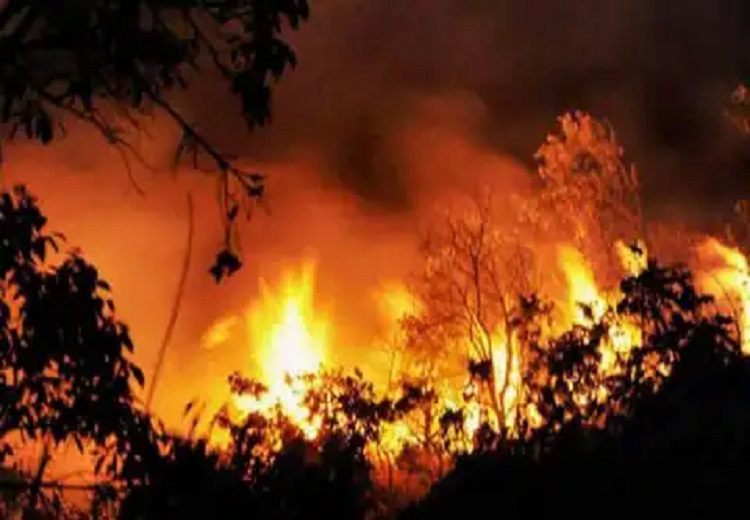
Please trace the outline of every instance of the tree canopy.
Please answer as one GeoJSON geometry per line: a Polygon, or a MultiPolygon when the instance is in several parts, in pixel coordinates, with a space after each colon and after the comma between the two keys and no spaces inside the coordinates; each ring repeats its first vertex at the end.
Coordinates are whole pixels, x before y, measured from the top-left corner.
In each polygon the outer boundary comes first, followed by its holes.
{"type": "Polygon", "coordinates": [[[221,207],[227,228],[225,251],[217,257],[216,277],[231,273],[240,266],[230,246],[230,229],[243,199],[257,199],[263,195],[263,175],[235,167],[231,155],[217,148],[175,102],[174,94],[208,78],[206,72],[220,78],[239,102],[240,115],[250,129],[267,123],[271,116],[272,84],[297,63],[295,52],[281,37],[286,29],[297,29],[308,16],[308,0],[211,0],[69,0],[1,0],[0,7],[0,122],[7,131],[2,134],[7,140],[22,136],[48,143],[63,134],[66,115],[94,126],[127,160],[140,157],[132,142],[133,134],[143,130],[144,118],[159,112],[178,125],[183,135],[174,159],[191,158],[197,167],[208,167],[217,174],[222,187],[221,207]]]}

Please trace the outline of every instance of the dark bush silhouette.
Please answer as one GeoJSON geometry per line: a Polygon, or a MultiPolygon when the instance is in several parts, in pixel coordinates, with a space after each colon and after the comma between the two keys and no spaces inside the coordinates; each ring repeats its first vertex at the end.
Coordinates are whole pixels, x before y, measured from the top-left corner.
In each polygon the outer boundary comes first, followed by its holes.
{"type": "Polygon", "coordinates": [[[750,455],[748,436],[750,425],[750,365],[740,355],[739,346],[729,333],[730,321],[711,311],[709,298],[697,294],[688,273],[680,267],[663,268],[652,262],[646,272],[622,282],[624,296],[618,307],[619,313],[640,317],[646,334],[643,346],[625,362],[622,373],[598,380],[592,376],[591,363],[599,358],[603,324],[594,325],[589,334],[576,330],[553,342],[548,351],[539,351],[538,367],[546,363],[553,385],[536,388],[547,426],[497,450],[463,457],[443,481],[435,485],[422,502],[403,513],[404,519],[439,519],[494,510],[510,517],[572,514],[600,515],[615,509],[618,514],[641,514],[645,511],[673,514],[714,515],[728,508],[741,508],[746,480],[739,471],[750,455]],[[573,403],[574,386],[556,385],[555,378],[572,380],[579,384],[606,385],[611,392],[606,400],[583,408],[573,403]],[[654,369],[661,363],[668,363],[668,374],[654,369]],[[597,426],[585,413],[604,419],[597,426]]]}
{"type": "MultiPolygon", "coordinates": [[[[107,283],[100,278],[95,268],[84,260],[77,252],[64,250],[63,237],[45,232],[46,221],[34,199],[21,185],[11,191],[0,193],[0,396],[0,465],[13,451],[13,442],[36,442],[52,446],[72,441],[81,450],[93,450],[109,462],[101,467],[112,475],[117,471],[116,455],[129,433],[144,425],[144,417],[137,411],[133,385],[143,385],[143,374],[131,360],[133,347],[127,327],[116,319],[107,283]]],[[[44,455],[37,474],[27,487],[32,493],[32,506],[42,486],[45,465],[50,461],[44,455]]]]}
{"type": "MultiPolygon", "coordinates": [[[[129,481],[121,507],[120,518],[179,518],[184,516],[205,515],[214,518],[238,518],[301,519],[313,516],[340,519],[363,519],[381,507],[372,479],[372,468],[366,453],[368,446],[377,442],[383,425],[396,419],[413,408],[414,396],[408,392],[397,401],[378,399],[371,385],[358,372],[350,376],[335,372],[304,377],[309,388],[307,395],[312,421],[318,421],[320,430],[314,439],[306,439],[302,431],[281,414],[248,414],[241,418],[233,417],[228,409],[222,410],[215,419],[215,427],[228,433],[230,443],[221,450],[211,447],[203,440],[163,436],[161,449],[151,451],[153,459],[141,461],[134,473],[138,477],[129,481]]],[[[230,379],[233,390],[240,395],[259,395],[267,390],[255,382],[234,374],[230,379]]]]}

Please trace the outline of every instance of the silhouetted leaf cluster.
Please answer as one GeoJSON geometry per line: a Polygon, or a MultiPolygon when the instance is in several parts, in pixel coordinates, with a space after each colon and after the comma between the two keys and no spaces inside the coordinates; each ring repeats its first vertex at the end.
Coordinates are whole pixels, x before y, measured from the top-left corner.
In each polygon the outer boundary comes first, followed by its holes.
{"type": "MultiPolygon", "coordinates": [[[[113,0],[55,2],[51,1],[28,2],[8,0],[0,10],[0,62],[4,63],[0,79],[1,121],[45,142],[53,137],[52,109],[62,109],[93,123],[105,123],[106,107],[124,116],[131,115],[129,108],[143,114],[152,108],[163,109],[181,125],[189,137],[197,137],[191,126],[185,123],[166,97],[172,90],[186,88],[190,82],[188,71],[199,67],[198,57],[203,55],[228,83],[232,92],[240,99],[242,116],[250,127],[268,122],[272,82],[297,62],[294,52],[279,36],[285,25],[296,29],[308,16],[307,0],[287,0],[280,2],[253,0],[248,2],[151,0],[132,2],[113,0]]],[[[218,165],[226,169],[229,165],[224,158],[218,165]]]]}
{"type": "Polygon", "coordinates": [[[0,404],[0,442],[13,432],[32,439],[50,439],[57,443],[72,439],[81,447],[87,440],[103,446],[109,438],[127,428],[123,421],[131,420],[134,402],[133,384],[143,385],[143,373],[130,359],[134,348],[127,327],[116,319],[108,284],[100,278],[97,270],[77,253],[61,251],[61,237],[45,234],[45,219],[32,196],[20,186],[0,194],[0,343],[0,382],[3,398],[0,404]]]}
{"type": "MultiPolygon", "coordinates": [[[[233,414],[225,407],[214,420],[215,426],[228,434],[228,444],[222,449],[212,448],[202,439],[169,438],[160,450],[152,452],[154,459],[145,462],[138,482],[131,482],[121,507],[121,518],[162,518],[186,515],[205,515],[214,518],[236,518],[241,517],[299,519],[317,516],[335,518],[366,518],[375,506],[371,464],[365,451],[380,437],[383,425],[410,411],[423,396],[419,388],[406,388],[398,400],[378,399],[371,384],[357,371],[352,376],[336,372],[301,377],[307,389],[304,399],[310,411],[310,422],[320,424],[319,433],[311,440],[281,412],[233,414]]],[[[244,397],[261,398],[267,390],[263,385],[236,374],[229,379],[233,392],[244,397]]]]}
{"type": "Polygon", "coordinates": [[[136,455],[132,448],[139,435],[151,436],[151,420],[138,410],[134,388],[144,384],[143,372],[132,362],[133,346],[127,326],[117,320],[109,286],[79,252],[66,250],[63,237],[46,231],[46,221],[35,200],[22,185],[0,194],[0,464],[7,464],[18,442],[44,444],[45,450],[35,475],[9,468],[19,478],[1,485],[10,488],[23,506],[33,510],[44,507],[58,516],[62,514],[61,486],[46,483],[44,472],[51,459],[50,449],[71,442],[80,451],[92,452],[98,456],[97,472],[118,478],[125,459],[136,455]],[[49,488],[51,496],[42,495],[49,488]]]}
{"type": "Polygon", "coordinates": [[[251,130],[270,121],[272,84],[297,63],[295,52],[281,37],[285,29],[297,29],[310,13],[307,0],[200,1],[196,0],[98,0],[42,1],[7,0],[0,4],[0,124],[10,129],[5,138],[14,139],[20,131],[26,137],[47,144],[65,131],[64,117],[71,117],[93,126],[121,154],[130,173],[129,160],[134,158],[146,166],[130,134],[146,131],[141,123],[157,112],[165,115],[178,126],[182,136],[175,155],[175,164],[187,157],[201,170],[200,159],[206,156],[221,185],[220,207],[226,228],[225,246],[211,271],[218,281],[241,267],[229,238],[242,203],[259,201],[264,193],[264,177],[260,173],[244,171],[233,164],[234,157],[218,149],[178,107],[174,95],[194,85],[207,70],[224,82],[240,105],[240,115],[251,130]]]}
{"type": "Polygon", "coordinates": [[[641,514],[645,509],[659,513],[715,515],[743,505],[742,490],[747,481],[736,472],[750,459],[750,366],[730,332],[731,321],[713,311],[709,298],[696,292],[689,273],[681,266],[662,267],[651,261],[647,270],[622,282],[623,297],[616,309],[617,315],[637,319],[645,332],[643,343],[628,356],[618,360],[621,369],[602,374],[593,368],[601,359],[606,333],[614,312],[590,327],[578,327],[536,349],[533,367],[526,375],[530,400],[542,417],[543,425],[508,443],[460,457],[451,473],[433,487],[427,497],[401,515],[407,519],[437,519],[476,514],[498,507],[509,517],[580,514],[582,510],[601,511],[616,505],[619,514],[641,514]],[[606,394],[596,400],[596,389],[606,389],[606,394]]]}

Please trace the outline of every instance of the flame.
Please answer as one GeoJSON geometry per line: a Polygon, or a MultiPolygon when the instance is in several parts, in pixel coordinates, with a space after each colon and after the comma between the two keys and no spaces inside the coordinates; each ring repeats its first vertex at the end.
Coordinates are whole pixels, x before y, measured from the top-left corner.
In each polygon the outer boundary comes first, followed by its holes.
{"type": "Polygon", "coordinates": [[[494,368],[494,376],[500,388],[505,387],[504,393],[498,397],[502,400],[502,404],[506,412],[505,422],[505,426],[510,428],[515,422],[516,405],[520,397],[520,392],[522,383],[521,372],[521,356],[516,341],[509,341],[506,337],[504,333],[498,332],[494,334],[493,345],[495,345],[493,354],[494,368]],[[511,356],[510,364],[507,363],[509,354],[511,356]]]}
{"type": "MultiPolygon", "coordinates": [[[[558,258],[568,283],[570,312],[574,325],[590,326],[599,322],[606,314],[612,294],[609,299],[599,290],[591,268],[587,260],[577,249],[567,246],[561,246],[558,251],[558,258]]],[[[618,354],[624,354],[642,342],[642,332],[636,324],[626,321],[615,315],[609,326],[607,344],[604,346],[600,369],[605,372],[612,370],[615,365],[618,354]]],[[[645,247],[639,244],[639,248],[644,254],[639,255],[620,240],[614,245],[624,268],[631,275],[636,275],[646,268],[645,247]]]]}
{"type": "Polygon", "coordinates": [[[641,241],[636,242],[633,246],[628,246],[623,240],[618,240],[615,244],[615,249],[623,268],[628,275],[632,276],[636,276],[648,268],[648,263],[647,250],[645,244],[641,241]]]}
{"type": "Polygon", "coordinates": [[[592,271],[587,261],[581,252],[571,246],[561,246],[558,250],[558,259],[568,284],[570,312],[573,323],[579,325],[590,325],[601,319],[606,311],[607,305],[606,301],[601,295],[596,284],[592,271]]]}
{"type": "MultiPolygon", "coordinates": [[[[310,438],[317,437],[321,424],[312,418],[303,401],[306,388],[303,376],[319,372],[324,362],[328,347],[330,324],[314,307],[316,265],[304,261],[300,266],[285,273],[279,283],[270,286],[262,280],[260,297],[247,311],[244,322],[250,356],[258,367],[260,379],[269,389],[262,397],[236,396],[234,403],[241,412],[269,413],[277,407],[310,438]]],[[[567,282],[569,319],[576,325],[591,326],[605,319],[609,320],[609,329],[600,369],[606,373],[615,367],[618,353],[629,351],[641,342],[641,333],[637,326],[606,314],[616,294],[606,294],[599,288],[592,267],[584,255],[574,247],[559,246],[558,261],[567,282]]],[[[505,331],[499,329],[492,334],[494,376],[499,399],[505,411],[506,428],[513,429],[522,399],[522,353],[515,337],[507,338],[505,331]],[[507,355],[513,356],[508,364],[507,355]]],[[[497,428],[495,417],[488,415],[487,394],[473,382],[461,387],[446,386],[441,383],[437,406],[442,409],[462,408],[464,412],[463,429],[467,439],[471,439],[485,419],[497,428]]],[[[376,295],[376,303],[390,330],[398,331],[402,318],[421,313],[420,303],[403,283],[392,281],[380,285],[376,295]]],[[[423,432],[404,421],[384,427],[381,448],[393,455],[409,443],[418,443],[423,432]]],[[[207,349],[229,341],[239,319],[229,317],[217,322],[203,337],[207,349]]],[[[614,246],[624,269],[634,276],[646,267],[643,257],[619,242],[614,246]]]]}
{"type": "Polygon", "coordinates": [[[222,319],[210,327],[208,331],[203,336],[201,340],[201,345],[207,350],[212,350],[228,342],[231,338],[233,329],[240,321],[237,316],[229,316],[229,317],[222,319]]]}
{"type": "Polygon", "coordinates": [[[738,321],[741,346],[743,354],[750,354],[750,270],[747,259],[738,249],[727,246],[715,238],[709,237],[698,246],[697,253],[711,265],[701,274],[701,279],[708,289],[717,299],[729,305],[733,315],[738,321]]]}
{"type": "Polygon", "coordinates": [[[289,272],[278,286],[270,287],[263,282],[261,286],[261,298],[248,311],[246,318],[251,354],[258,357],[262,381],[268,388],[268,392],[259,399],[247,396],[238,397],[234,402],[240,410],[247,412],[263,412],[277,406],[310,438],[315,436],[320,426],[318,422],[311,420],[310,415],[303,402],[305,390],[304,381],[299,377],[318,372],[324,362],[329,328],[327,321],[316,313],[314,307],[315,269],[314,264],[307,262],[298,270],[289,272]]]}

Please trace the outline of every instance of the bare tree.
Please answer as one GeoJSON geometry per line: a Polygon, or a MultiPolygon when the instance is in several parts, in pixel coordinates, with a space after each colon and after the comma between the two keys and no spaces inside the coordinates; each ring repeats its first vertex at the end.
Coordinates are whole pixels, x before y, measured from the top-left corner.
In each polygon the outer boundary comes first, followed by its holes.
{"type": "Polygon", "coordinates": [[[529,290],[531,256],[511,229],[503,229],[493,216],[493,197],[489,191],[478,196],[466,198],[457,210],[446,212],[427,233],[422,248],[425,261],[424,270],[416,278],[413,289],[423,306],[423,313],[407,322],[412,349],[419,345],[428,357],[454,367],[458,358],[468,361],[472,379],[482,385],[501,436],[505,434],[507,424],[511,375],[520,352],[514,329],[514,308],[519,296],[529,290]]]}

